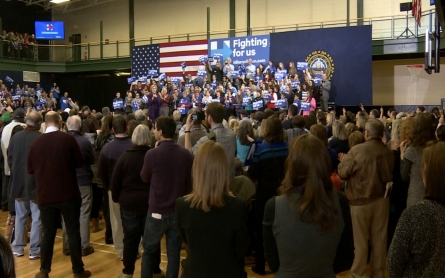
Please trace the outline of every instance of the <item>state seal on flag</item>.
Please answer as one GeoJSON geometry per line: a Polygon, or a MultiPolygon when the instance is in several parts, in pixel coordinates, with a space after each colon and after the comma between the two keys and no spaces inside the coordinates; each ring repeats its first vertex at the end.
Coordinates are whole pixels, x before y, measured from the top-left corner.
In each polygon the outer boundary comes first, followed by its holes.
{"type": "Polygon", "coordinates": [[[326,73],[328,79],[331,80],[333,76],[333,74],[335,70],[335,66],[334,61],[330,54],[323,50],[315,50],[310,53],[306,58],[306,62],[308,63],[308,69],[310,72],[312,76],[319,76],[323,73],[326,73]]]}

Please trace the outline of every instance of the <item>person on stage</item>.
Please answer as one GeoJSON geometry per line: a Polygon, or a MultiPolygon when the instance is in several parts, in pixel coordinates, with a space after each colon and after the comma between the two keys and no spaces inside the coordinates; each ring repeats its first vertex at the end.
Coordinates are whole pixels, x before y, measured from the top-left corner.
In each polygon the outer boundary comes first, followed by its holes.
{"type": "Polygon", "coordinates": [[[159,96],[157,92],[157,87],[156,85],[152,85],[150,89],[151,89],[151,91],[148,95],[148,103],[147,101],[148,107],[148,114],[149,118],[152,122],[156,120],[160,115],[160,107],[162,100],[159,96]]]}

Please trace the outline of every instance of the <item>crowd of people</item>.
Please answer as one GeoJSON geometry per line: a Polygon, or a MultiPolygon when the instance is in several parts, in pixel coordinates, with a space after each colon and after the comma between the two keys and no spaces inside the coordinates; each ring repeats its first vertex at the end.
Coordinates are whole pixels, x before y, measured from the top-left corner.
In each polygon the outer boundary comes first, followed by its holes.
{"type": "Polygon", "coordinates": [[[5,58],[32,60],[34,57],[35,46],[38,45],[34,34],[30,34],[26,33],[22,34],[18,32],[16,32],[3,30],[0,36],[0,39],[2,46],[3,51],[1,55],[5,58]]]}
{"type": "Polygon", "coordinates": [[[362,105],[356,115],[344,109],[342,115],[317,109],[309,82],[288,87],[287,94],[272,80],[266,82],[240,78],[230,81],[222,75],[214,74],[215,86],[206,80],[184,76],[186,84],[173,84],[168,80],[134,84],[123,100],[118,92],[113,102],[114,113],[106,106],[99,114],[87,106],[79,107],[53,83],[49,98],[40,87],[7,91],[5,84],[1,85],[5,100],[3,107],[1,144],[2,152],[2,209],[9,211],[6,233],[14,256],[21,257],[27,244],[27,222],[31,220],[29,260],[41,259],[39,278],[49,277],[57,227],[62,227],[64,237],[63,254],[71,257],[74,277],[90,277],[91,272],[85,269],[81,258],[95,253],[90,241],[90,232],[102,232],[99,222],[101,209],[105,223],[105,244],[113,244],[118,257],[124,262],[120,277],[133,277],[136,260],[141,257],[141,277],[178,277],[182,265],[182,277],[246,277],[244,258],[253,254],[255,261],[252,271],[260,275],[266,274],[266,266],[279,277],[335,277],[336,273],[351,269],[351,277],[366,277],[369,248],[371,277],[384,277],[386,271],[393,277],[440,277],[444,272],[444,260],[440,253],[444,228],[444,161],[439,154],[445,147],[444,112],[436,108],[428,112],[421,106],[413,113],[398,112],[393,109],[367,112],[362,105]],[[163,271],[160,267],[161,239],[166,236],[168,266],[163,271]],[[288,105],[276,107],[279,92],[288,105]],[[186,259],[180,260],[181,245],[185,245],[186,259]],[[264,99],[264,90],[269,92],[270,100],[264,99]],[[259,99],[264,106],[252,106],[259,99]],[[32,107],[22,105],[27,102],[33,103],[32,107]]]}

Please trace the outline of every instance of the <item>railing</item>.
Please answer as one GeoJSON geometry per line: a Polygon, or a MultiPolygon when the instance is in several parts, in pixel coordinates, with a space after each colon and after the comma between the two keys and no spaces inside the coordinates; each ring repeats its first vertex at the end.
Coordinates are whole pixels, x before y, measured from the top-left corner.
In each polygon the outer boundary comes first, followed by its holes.
{"type": "MultiPolygon", "coordinates": [[[[35,46],[35,55],[28,54],[25,58],[21,52],[13,55],[4,51],[0,51],[0,59],[10,59],[57,62],[75,62],[100,60],[104,59],[127,58],[131,56],[131,40],[125,39],[125,40],[83,43],[81,44],[59,45],[54,44],[48,45],[41,45],[35,46]]],[[[261,35],[270,33],[312,29],[323,28],[331,28],[364,25],[372,25],[372,39],[377,40],[396,39],[405,31],[406,25],[406,15],[398,15],[373,18],[353,19],[348,22],[342,21],[337,21],[275,26],[251,28],[251,35],[261,35]]],[[[173,35],[159,37],[139,38],[133,40],[135,46],[166,42],[185,41],[205,39],[227,38],[232,31],[237,36],[244,36],[248,33],[246,29],[227,30],[173,35]]],[[[423,13],[421,20],[421,24],[422,28],[418,28],[412,16],[408,15],[408,27],[414,34],[416,38],[424,35],[426,29],[435,30],[433,24],[435,16],[434,10],[428,10],[423,13]]]]}

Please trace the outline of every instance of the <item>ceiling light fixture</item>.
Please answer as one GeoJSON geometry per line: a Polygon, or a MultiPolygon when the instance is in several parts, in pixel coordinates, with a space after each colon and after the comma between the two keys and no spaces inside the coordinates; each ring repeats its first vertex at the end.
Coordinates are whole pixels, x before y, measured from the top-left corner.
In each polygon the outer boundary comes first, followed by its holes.
{"type": "Polygon", "coordinates": [[[50,0],[51,3],[57,4],[72,1],[70,0],[50,0]]]}

